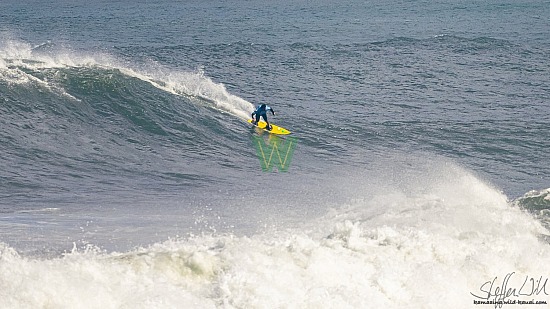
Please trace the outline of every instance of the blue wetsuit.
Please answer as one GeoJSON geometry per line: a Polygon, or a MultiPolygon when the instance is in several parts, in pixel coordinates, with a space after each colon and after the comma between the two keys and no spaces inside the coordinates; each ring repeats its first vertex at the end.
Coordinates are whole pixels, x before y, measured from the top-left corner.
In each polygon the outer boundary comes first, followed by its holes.
{"type": "Polygon", "coordinates": [[[265,104],[260,104],[262,105],[258,105],[256,109],[252,114],[253,122],[254,120],[254,115],[255,117],[255,123],[256,125],[259,121],[261,116],[267,124],[266,128],[267,127],[268,129],[270,127],[269,123],[267,119],[267,111],[271,111],[273,115],[275,114],[273,108],[265,104]]]}

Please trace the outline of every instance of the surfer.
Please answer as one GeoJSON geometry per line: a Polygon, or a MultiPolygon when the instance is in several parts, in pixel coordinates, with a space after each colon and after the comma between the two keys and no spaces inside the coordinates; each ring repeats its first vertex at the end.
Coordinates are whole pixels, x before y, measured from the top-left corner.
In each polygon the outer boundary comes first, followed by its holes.
{"type": "Polygon", "coordinates": [[[252,124],[257,125],[260,119],[260,117],[262,117],[266,123],[266,130],[271,130],[271,127],[267,119],[267,111],[271,111],[274,116],[275,114],[274,109],[265,104],[262,104],[257,106],[256,110],[252,113],[252,124]]]}

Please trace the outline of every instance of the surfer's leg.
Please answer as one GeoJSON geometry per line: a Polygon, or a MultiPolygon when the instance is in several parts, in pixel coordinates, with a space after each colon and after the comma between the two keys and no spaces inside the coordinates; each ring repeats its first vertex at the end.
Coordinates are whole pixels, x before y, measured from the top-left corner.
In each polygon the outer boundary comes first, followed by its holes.
{"type": "Polygon", "coordinates": [[[257,113],[255,116],[255,124],[258,124],[260,117],[259,113],[258,115],[257,113]]]}
{"type": "Polygon", "coordinates": [[[266,128],[267,130],[271,130],[271,127],[267,119],[267,114],[262,114],[262,117],[266,123],[266,128]]]}

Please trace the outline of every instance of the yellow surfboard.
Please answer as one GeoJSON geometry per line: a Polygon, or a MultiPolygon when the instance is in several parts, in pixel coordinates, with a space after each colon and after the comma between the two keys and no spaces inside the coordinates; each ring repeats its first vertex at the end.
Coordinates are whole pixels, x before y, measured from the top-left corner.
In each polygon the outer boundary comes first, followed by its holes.
{"type": "MultiPolygon", "coordinates": [[[[267,132],[274,134],[281,135],[287,135],[291,133],[291,132],[284,128],[278,126],[271,123],[270,124],[272,128],[271,130],[266,130],[266,122],[262,121],[259,121],[259,122],[256,126],[261,129],[262,129],[267,132]]],[[[252,123],[252,121],[250,118],[247,122],[252,123]]]]}

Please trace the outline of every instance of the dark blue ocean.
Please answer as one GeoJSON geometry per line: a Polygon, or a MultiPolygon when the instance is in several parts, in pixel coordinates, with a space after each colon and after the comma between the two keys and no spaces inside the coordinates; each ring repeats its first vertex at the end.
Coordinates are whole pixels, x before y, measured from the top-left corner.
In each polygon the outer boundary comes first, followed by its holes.
{"type": "Polygon", "coordinates": [[[496,285],[519,289],[525,281],[539,282],[538,288],[505,299],[550,302],[550,283],[541,288],[550,276],[550,6],[549,0],[425,1],[308,1],[210,0],[24,1],[1,0],[0,11],[0,308],[471,308],[476,300],[499,301],[496,285]],[[293,132],[290,136],[277,138],[246,123],[256,104],[271,105],[277,113],[268,120],[293,132]],[[294,143],[284,169],[263,170],[260,148],[286,150],[294,143]],[[494,287],[482,286],[494,280],[494,287]]]}

